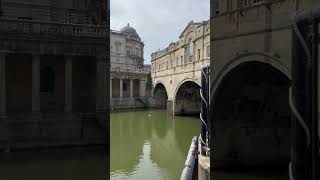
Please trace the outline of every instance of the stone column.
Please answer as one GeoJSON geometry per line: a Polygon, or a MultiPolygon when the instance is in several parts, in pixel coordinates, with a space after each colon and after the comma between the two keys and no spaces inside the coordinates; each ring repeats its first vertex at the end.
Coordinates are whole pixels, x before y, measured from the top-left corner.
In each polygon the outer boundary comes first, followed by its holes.
{"type": "Polygon", "coordinates": [[[145,97],[146,95],[146,80],[144,79],[140,79],[140,97],[145,97]]]}
{"type": "Polygon", "coordinates": [[[120,81],[120,89],[119,87],[120,93],[120,98],[124,97],[123,96],[123,82],[121,78],[120,81]]]}
{"type": "Polygon", "coordinates": [[[32,112],[36,113],[40,112],[40,55],[34,55],[36,54],[32,55],[32,112]]]}
{"type": "Polygon", "coordinates": [[[175,115],[174,101],[172,99],[168,99],[167,102],[167,112],[172,115],[175,115]]]}
{"type": "Polygon", "coordinates": [[[110,101],[112,98],[112,79],[110,77],[110,101]]]}
{"type": "Polygon", "coordinates": [[[64,111],[67,112],[71,112],[72,110],[72,82],[73,84],[72,77],[72,56],[68,56],[66,57],[65,58],[65,104],[64,111]]]}
{"type": "Polygon", "coordinates": [[[105,58],[97,58],[96,61],[96,73],[97,77],[96,86],[96,111],[105,111],[107,110],[106,93],[106,77],[105,79],[107,68],[107,59],[105,58]]]}
{"type": "Polygon", "coordinates": [[[2,52],[0,54],[0,116],[5,116],[6,112],[6,80],[6,64],[6,60],[5,58],[6,54],[2,52]]]}
{"type": "Polygon", "coordinates": [[[133,96],[133,79],[130,79],[130,98],[134,97],[133,96]]]}

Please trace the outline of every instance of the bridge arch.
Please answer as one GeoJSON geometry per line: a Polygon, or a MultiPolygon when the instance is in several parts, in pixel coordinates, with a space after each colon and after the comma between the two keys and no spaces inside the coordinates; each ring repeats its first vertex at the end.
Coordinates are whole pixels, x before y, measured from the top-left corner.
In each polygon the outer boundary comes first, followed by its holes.
{"type": "Polygon", "coordinates": [[[275,58],[270,58],[265,54],[250,54],[247,56],[241,56],[233,59],[223,67],[221,71],[215,77],[212,85],[211,102],[212,121],[215,134],[214,141],[214,150],[213,155],[216,167],[245,166],[262,166],[287,165],[290,158],[290,146],[289,142],[290,136],[290,114],[288,102],[288,90],[290,82],[290,78],[288,68],[275,58]],[[251,59],[255,57],[261,57],[258,59],[251,59]]]}
{"type": "Polygon", "coordinates": [[[152,94],[154,98],[155,104],[155,106],[164,107],[166,107],[167,103],[168,95],[168,91],[166,90],[168,90],[165,85],[162,81],[157,81],[154,86],[153,91],[152,89],[152,94]]]}
{"type": "Polygon", "coordinates": [[[236,55],[228,60],[226,64],[217,72],[216,72],[214,68],[215,68],[214,64],[212,65],[213,71],[211,74],[213,74],[211,88],[211,100],[212,102],[215,93],[222,79],[233,69],[239,65],[243,63],[250,62],[259,62],[267,64],[278,70],[284,74],[288,78],[291,80],[291,74],[290,67],[287,66],[284,59],[282,59],[278,58],[271,54],[263,52],[257,51],[253,51],[251,52],[247,52],[240,54],[236,55]]]}
{"type": "Polygon", "coordinates": [[[200,87],[201,89],[200,83],[191,78],[187,78],[180,82],[176,88],[175,89],[173,96],[174,107],[173,107],[175,116],[176,115],[193,115],[197,114],[197,116],[200,112],[201,101],[200,94],[200,87]]]}

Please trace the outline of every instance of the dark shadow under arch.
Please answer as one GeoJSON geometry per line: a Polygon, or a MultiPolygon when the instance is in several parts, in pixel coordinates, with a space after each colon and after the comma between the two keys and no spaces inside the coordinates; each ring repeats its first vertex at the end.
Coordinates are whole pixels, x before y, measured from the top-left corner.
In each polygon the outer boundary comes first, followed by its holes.
{"type": "Polygon", "coordinates": [[[180,85],[176,91],[174,103],[174,107],[175,115],[199,115],[201,106],[200,90],[200,86],[196,83],[192,81],[185,81],[180,85]]]}
{"type": "Polygon", "coordinates": [[[286,171],[290,156],[290,116],[288,102],[288,91],[290,80],[280,71],[268,64],[254,61],[239,64],[223,77],[214,95],[211,107],[211,122],[214,129],[213,145],[213,165],[217,168],[236,168],[248,166],[255,167],[262,167],[266,166],[273,167],[283,166],[286,171]]]}
{"type": "Polygon", "coordinates": [[[168,96],[167,91],[165,87],[162,83],[157,83],[154,88],[153,93],[154,100],[155,102],[155,106],[157,107],[161,107],[166,108],[168,96]]]}

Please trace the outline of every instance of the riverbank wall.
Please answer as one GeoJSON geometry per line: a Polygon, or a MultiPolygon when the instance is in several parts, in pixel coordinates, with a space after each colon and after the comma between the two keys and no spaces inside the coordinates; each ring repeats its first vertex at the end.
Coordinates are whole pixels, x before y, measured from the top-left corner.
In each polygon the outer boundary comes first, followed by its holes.
{"type": "Polygon", "coordinates": [[[109,127],[108,126],[106,113],[98,113],[48,113],[30,114],[8,115],[5,117],[1,117],[0,132],[0,152],[6,152],[24,149],[51,148],[56,147],[75,147],[80,146],[103,145],[107,145],[108,141],[107,132],[109,127]]]}
{"type": "Polygon", "coordinates": [[[116,111],[130,109],[147,109],[151,108],[160,109],[165,109],[166,107],[166,102],[163,102],[158,100],[153,97],[149,96],[151,97],[136,97],[128,98],[130,97],[120,98],[112,98],[110,101],[110,110],[112,111],[116,111]]]}

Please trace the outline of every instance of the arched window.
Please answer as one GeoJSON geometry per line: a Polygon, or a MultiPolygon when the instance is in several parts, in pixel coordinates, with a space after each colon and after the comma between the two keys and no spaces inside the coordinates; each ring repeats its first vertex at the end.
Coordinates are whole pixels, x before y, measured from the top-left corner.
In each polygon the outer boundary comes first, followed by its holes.
{"type": "Polygon", "coordinates": [[[40,92],[53,92],[54,90],[54,72],[53,68],[49,66],[44,66],[46,67],[42,67],[40,71],[40,92]]]}
{"type": "Polygon", "coordinates": [[[188,56],[189,54],[188,58],[189,56],[189,62],[192,62],[193,54],[193,44],[192,39],[191,37],[188,41],[189,45],[188,46],[188,56]]]}

